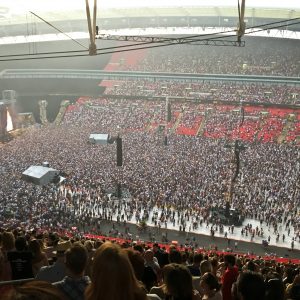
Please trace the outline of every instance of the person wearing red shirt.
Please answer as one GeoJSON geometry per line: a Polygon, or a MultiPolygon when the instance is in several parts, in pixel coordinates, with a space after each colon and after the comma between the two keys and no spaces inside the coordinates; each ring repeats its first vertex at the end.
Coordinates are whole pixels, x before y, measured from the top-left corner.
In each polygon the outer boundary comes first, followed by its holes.
{"type": "Polygon", "coordinates": [[[238,274],[238,269],[235,265],[235,257],[232,255],[224,255],[225,271],[222,277],[222,290],[223,300],[232,300],[231,291],[232,286],[235,281],[237,280],[239,273],[238,274]]]}

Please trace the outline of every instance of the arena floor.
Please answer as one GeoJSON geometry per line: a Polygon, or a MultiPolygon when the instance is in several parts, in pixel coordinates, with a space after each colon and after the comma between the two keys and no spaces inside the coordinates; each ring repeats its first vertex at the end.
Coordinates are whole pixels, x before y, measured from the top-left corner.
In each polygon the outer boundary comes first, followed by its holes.
{"type": "MultiPolygon", "coordinates": [[[[150,222],[147,223],[149,230],[143,233],[137,230],[135,214],[126,222],[130,224],[132,239],[138,239],[142,238],[145,240],[149,240],[150,232],[154,235],[157,240],[161,240],[167,235],[168,240],[178,240],[179,243],[185,243],[187,238],[195,236],[199,246],[208,247],[212,245],[217,245],[219,250],[225,250],[229,248],[247,253],[255,252],[255,254],[262,255],[275,253],[280,256],[300,258],[300,248],[299,241],[295,241],[293,251],[291,251],[291,244],[293,233],[294,233],[292,228],[289,237],[287,230],[279,225],[278,231],[280,235],[279,241],[276,243],[276,235],[273,230],[268,227],[265,222],[260,226],[260,221],[253,219],[245,219],[242,226],[235,226],[233,233],[229,232],[229,227],[225,226],[223,235],[216,231],[214,237],[211,236],[210,231],[211,224],[207,227],[205,223],[196,230],[189,230],[191,222],[187,220],[186,231],[184,232],[179,230],[179,226],[176,220],[175,227],[171,222],[167,222],[167,226],[164,224],[160,226],[160,229],[150,222]],[[241,229],[249,223],[252,224],[252,228],[256,227],[263,228],[264,236],[262,237],[255,236],[253,240],[251,240],[250,236],[241,235],[241,229]],[[262,240],[267,240],[269,235],[271,236],[270,244],[266,247],[263,247],[262,240]],[[282,235],[285,234],[285,242],[282,241],[282,235]],[[225,232],[227,232],[227,238],[224,236],[225,232]],[[235,243],[237,240],[237,245],[235,248],[235,243]]],[[[112,228],[108,221],[101,221],[101,231],[106,230],[105,232],[107,235],[112,228]],[[103,224],[107,224],[103,227],[102,226],[103,224]]],[[[151,220],[154,213],[161,211],[157,208],[154,208],[150,213],[149,220],[151,220]]],[[[97,218],[98,214],[96,208],[92,208],[92,215],[97,218]]],[[[119,233],[125,233],[124,226],[120,226],[118,230],[119,233]]],[[[116,213],[112,216],[113,221],[117,221],[117,215],[116,213]]],[[[81,206],[77,214],[81,214],[83,207],[81,206]]],[[[126,207],[122,207],[122,211],[125,212],[126,207]]]]}

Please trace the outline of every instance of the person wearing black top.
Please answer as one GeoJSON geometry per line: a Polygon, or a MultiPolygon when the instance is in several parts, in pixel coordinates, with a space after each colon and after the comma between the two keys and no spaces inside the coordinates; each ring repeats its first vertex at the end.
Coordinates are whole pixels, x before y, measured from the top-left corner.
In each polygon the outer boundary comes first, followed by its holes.
{"type": "Polygon", "coordinates": [[[27,249],[27,245],[26,240],[24,236],[21,236],[16,238],[15,245],[16,251],[11,251],[7,252],[7,258],[10,263],[12,272],[12,280],[24,279],[28,278],[32,278],[34,277],[32,269],[32,262],[33,254],[29,251],[27,249]]]}

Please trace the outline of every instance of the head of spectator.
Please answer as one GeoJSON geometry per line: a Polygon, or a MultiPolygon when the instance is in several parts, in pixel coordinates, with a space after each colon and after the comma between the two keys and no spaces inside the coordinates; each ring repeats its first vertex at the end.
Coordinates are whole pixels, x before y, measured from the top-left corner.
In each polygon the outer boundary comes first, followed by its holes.
{"type": "Polygon", "coordinates": [[[10,232],[5,231],[2,235],[2,246],[1,244],[2,251],[7,252],[5,251],[10,251],[14,250],[15,246],[15,238],[12,232],[10,232]]]}
{"type": "Polygon", "coordinates": [[[92,240],[87,240],[83,242],[84,247],[86,248],[88,252],[92,252],[94,249],[94,244],[92,240]]]}
{"type": "Polygon", "coordinates": [[[9,293],[5,298],[5,295],[3,299],[8,300],[65,300],[65,298],[61,292],[54,286],[47,282],[41,281],[30,281],[19,286],[15,286],[13,290],[9,292],[9,293]]]}
{"type": "Polygon", "coordinates": [[[212,272],[212,266],[210,261],[208,260],[203,260],[200,265],[200,271],[201,275],[202,275],[208,272],[212,272]]]}
{"type": "Polygon", "coordinates": [[[17,251],[26,251],[28,247],[27,246],[27,242],[25,236],[20,236],[16,238],[15,243],[15,247],[17,251]]]}
{"type": "Polygon", "coordinates": [[[146,300],[146,295],[141,285],[136,278],[131,264],[127,255],[123,249],[119,246],[110,242],[106,242],[96,251],[93,265],[91,278],[92,282],[87,288],[86,293],[86,300],[99,300],[97,299],[116,300],[126,299],[129,300],[146,300]]]}
{"type": "Polygon", "coordinates": [[[265,282],[268,282],[269,280],[276,279],[280,279],[280,280],[282,279],[280,274],[277,272],[276,272],[272,269],[266,274],[265,278],[265,282]]]}
{"type": "Polygon", "coordinates": [[[140,281],[142,281],[144,273],[144,268],[145,270],[144,264],[144,260],[140,252],[136,251],[137,250],[125,249],[125,253],[127,254],[133,268],[136,278],[140,281]]]}
{"type": "Polygon", "coordinates": [[[181,252],[181,258],[182,264],[186,265],[188,263],[189,255],[187,252],[181,252]]]}
{"type": "Polygon", "coordinates": [[[88,259],[88,254],[86,248],[78,244],[75,244],[65,252],[65,263],[67,270],[68,275],[73,278],[81,278],[84,274],[85,269],[88,259]]]}
{"type": "Polygon", "coordinates": [[[215,257],[214,257],[210,260],[212,268],[212,272],[215,276],[217,273],[217,272],[219,265],[218,259],[215,257]]]}
{"type": "Polygon", "coordinates": [[[57,244],[59,240],[57,233],[53,232],[51,232],[48,236],[47,242],[48,246],[51,246],[49,247],[53,246],[57,245],[57,244]]]}
{"type": "Polygon", "coordinates": [[[69,241],[59,241],[56,246],[54,251],[53,252],[56,256],[60,256],[64,255],[67,250],[71,248],[72,244],[71,241],[67,240],[69,241]]]}
{"type": "Polygon", "coordinates": [[[28,246],[28,250],[32,252],[33,256],[33,258],[39,258],[42,254],[42,248],[40,242],[37,240],[35,239],[30,241],[28,246]]]}
{"type": "Polygon", "coordinates": [[[186,266],[180,264],[172,263],[164,267],[166,268],[164,278],[165,282],[164,291],[168,299],[168,297],[174,300],[192,300],[194,292],[193,287],[191,274],[186,266]]]}
{"type": "Polygon", "coordinates": [[[238,278],[236,286],[237,286],[237,293],[240,299],[241,300],[264,300],[265,298],[265,284],[263,278],[259,273],[256,273],[249,271],[240,274],[238,278]]]}
{"type": "Polygon", "coordinates": [[[152,263],[153,262],[154,254],[152,250],[150,249],[149,248],[146,252],[145,250],[144,257],[146,264],[148,263],[152,263]]]}
{"type": "Polygon", "coordinates": [[[212,273],[206,272],[201,278],[200,283],[200,287],[203,293],[207,299],[209,299],[216,296],[215,295],[220,291],[221,286],[218,281],[217,277],[212,273]]]}
{"type": "Polygon", "coordinates": [[[224,259],[225,267],[229,268],[233,268],[235,266],[236,260],[234,255],[228,254],[224,256],[224,259]]]}
{"type": "Polygon", "coordinates": [[[96,240],[94,243],[94,248],[97,249],[101,246],[104,242],[100,240],[96,240]]]}
{"type": "Polygon", "coordinates": [[[188,267],[193,277],[194,276],[199,276],[201,275],[200,270],[200,264],[203,258],[203,255],[200,253],[194,253],[193,258],[193,264],[189,266],[188,267]]]}
{"type": "Polygon", "coordinates": [[[169,255],[169,262],[172,263],[181,264],[182,262],[182,257],[180,251],[178,250],[174,247],[175,248],[170,248],[169,255]]]}
{"type": "Polygon", "coordinates": [[[287,267],[284,272],[284,277],[283,275],[284,279],[283,280],[284,284],[289,284],[293,282],[294,275],[293,273],[294,269],[290,267],[287,267]]]}
{"type": "Polygon", "coordinates": [[[268,280],[268,282],[266,284],[265,300],[284,300],[285,296],[285,287],[281,279],[277,278],[275,278],[268,280]]]}
{"type": "Polygon", "coordinates": [[[159,251],[160,251],[160,248],[158,243],[154,243],[152,248],[154,253],[154,254],[159,251]]]}
{"type": "Polygon", "coordinates": [[[251,260],[248,262],[247,262],[245,266],[248,271],[256,272],[254,271],[256,271],[256,267],[255,263],[251,260]]]}
{"type": "Polygon", "coordinates": [[[134,250],[140,252],[142,255],[144,251],[144,250],[143,246],[139,244],[135,244],[133,247],[134,250]]]}
{"type": "Polygon", "coordinates": [[[194,257],[194,253],[189,253],[188,256],[187,261],[188,265],[192,265],[193,263],[194,257]]]}
{"type": "Polygon", "coordinates": [[[243,264],[240,258],[237,258],[236,261],[236,265],[239,271],[242,271],[243,265],[243,264]]]}

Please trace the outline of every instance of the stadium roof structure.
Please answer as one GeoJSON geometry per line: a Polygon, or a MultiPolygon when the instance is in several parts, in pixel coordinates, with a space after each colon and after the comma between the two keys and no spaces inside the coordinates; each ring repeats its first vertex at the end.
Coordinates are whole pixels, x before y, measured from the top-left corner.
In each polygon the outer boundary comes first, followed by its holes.
{"type": "MultiPolygon", "coordinates": [[[[126,8],[121,9],[113,8],[106,10],[102,12],[104,18],[114,18],[122,16],[125,17],[158,17],[156,16],[165,17],[173,17],[180,16],[184,17],[195,16],[203,17],[207,16],[216,17],[237,17],[237,8],[225,6],[226,7],[206,6],[188,6],[186,7],[152,7],[144,8],[146,7],[134,8],[126,8]]],[[[295,9],[271,8],[246,8],[245,17],[277,19],[275,18],[286,19],[300,17],[300,9],[296,10],[295,9]]]]}
{"type": "MultiPolygon", "coordinates": [[[[237,25],[238,17],[238,13],[237,6],[218,6],[214,5],[190,6],[174,6],[137,7],[117,8],[112,7],[108,8],[102,8],[98,7],[97,12],[99,29],[145,28],[150,27],[193,27],[200,26],[232,27],[237,25]]],[[[36,32],[39,34],[53,33],[54,29],[50,27],[42,21],[34,16],[28,11],[15,11],[7,4],[0,0],[0,37],[7,36],[13,36],[28,33],[36,32]]],[[[58,26],[66,32],[83,31],[87,31],[86,17],[84,1],[81,1],[81,8],[76,5],[70,7],[66,10],[55,5],[58,0],[53,0],[53,4],[52,9],[44,10],[38,7],[32,9],[32,11],[46,20],[50,23],[58,26]]],[[[248,26],[259,26],[265,23],[296,18],[300,18],[300,7],[291,8],[275,7],[251,7],[246,5],[245,16],[245,21],[248,26]]],[[[300,23],[293,25],[289,25],[287,29],[293,31],[300,31],[300,23]]]]}

